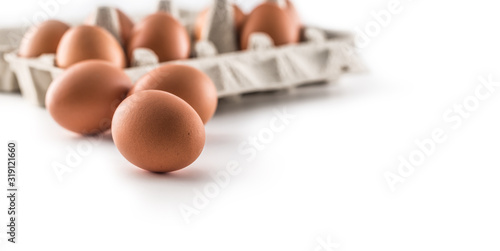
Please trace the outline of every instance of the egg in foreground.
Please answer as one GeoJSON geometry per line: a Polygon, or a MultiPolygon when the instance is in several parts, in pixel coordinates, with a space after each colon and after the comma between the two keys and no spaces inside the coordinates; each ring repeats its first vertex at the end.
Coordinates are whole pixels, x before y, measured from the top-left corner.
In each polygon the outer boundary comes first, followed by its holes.
{"type": "Polygon", "coordinates": [[[190,165],[198,158],[202,151],[205,143],[205,129],[202,121],[194,109],[179,97],[163,91],[153,90],[148,90],[133,94],[123,101],[116,110],[112,123],[112,136],[116,146],[122,155],[130,162],[138,167],[148,171],[161,173],[177,171],[190,165]]]}

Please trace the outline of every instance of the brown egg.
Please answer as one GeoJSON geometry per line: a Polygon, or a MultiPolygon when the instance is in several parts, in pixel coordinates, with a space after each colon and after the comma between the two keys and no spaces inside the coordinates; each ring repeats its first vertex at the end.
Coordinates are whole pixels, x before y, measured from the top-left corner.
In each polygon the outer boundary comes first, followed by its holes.
{"type": "Polygon", "coordinates": [[[301,20],[298,12],[295,6],[292,2],[293,1],[287,0],[287,9],[292,19],[292,24],[293,22],[295,26],[299,27],[299,29],[302,27],[301,20]]]}
{"type": "Polygon", "coordinates": [[[134,27],[128,47],[128,55],[130,59],[132,59],[133,51],[137,48],[148,48],[155,52],[159,58],[160,62],[164,62],[174,60],[187,59],[190,54],[190,39],[187,31],[184,26],[173,17],[171,15],[164,12],[158,12],[147,17],[134,27]]]}
{"type": "Polygon", "coordinates": [[[116,108],[126,96],[132,84],[130,79],[121,69],[114,66],[108,62],[100,60],[88,60],[76,64],[67,69],[62,75],[55,79],[49,87],[46,97],[46,106],[53,119],[60,125],[68,130],[81,134],[95,134],[103,132],[109,129],[111,125],[111,120],[116,108]]]}
{"type": "Polygon", "coordinates": [[[42,23],[37,26],[32,27],[24,36],[21,42],[19,50],[19,56],[29,58],[34,57],[38,57],[43,54],[48,54],[50,53],[55,54],[60,41],[65,32],[71,28],[66,24],[56,20],[49,20],[42,23]]]}
{"type": "Polygon", "coordinates": [[[112,122],[112,136],[116,146],[123,156],[133,164],[143,169],[153,172],[170,172],[182,169],[194,162],[202,152],[205,142],[205,132],[203,124],[196,112],[190,105],[175,95],[163,91],[150,90],[139,92],[129,97],[121,103],[116,112],[112,122]]]}
{"type": "Polygon", "coordinates": [[[121,35],[124,45],[126,46],[129,40],[133,30],[134,24],[130,18],[120,10],[118,9],[116,9],[116,10],[118,14],[119,23],[120,25],[121,35]]]}
{"type": "Polygon", "coordinates": [[[205,125],[215,113],[217,107],[218,99],[216,87],[210,78],[204,73],[192,67],[183,65],[165,65],[150,72],[139,80],[130,91],[129,95],[146,90],[159,90],[168,92],[179,97],[192,106],[199,115],[205,125]]]}
{"type": "Polygon", "coordinates": [[[248,48],[249,39],[252,33],[259,32],[268,34],[273,40],[275,45],[278,46],[295,43],[299,42],[300,36],[300,29],[296,26],[294,21],[287,9],[282,9],[277,3],[265,2],[253,10],[248,16],[243,29],[241,37],[241,48],[244,50],[248,48]]]}
{"type": "MultiPolygon", "coordinates": [[[[194,34],[196,40],[198,41],[202,39],[202,34],[205,28],[207,23],[208,13],[210,9],[206,8],[201,12],[199,14],[195,21],[194,34]]],[[[242,29],[246,19],[246,15],[243,12],[238,6],[233,4],[234,10],[235,26],[238,33],[240,33],[242,29]]]]}
{"type": "Polygon", "coordinates": [[[116,39],[108,32],[102,28],[94,26],[85,25],[72,28],[65,33],[57,49],[56,60],[57,67],[66,68],[81,61],[92,59],[98,59],[107,61],[112,63],[114,66],[122,68],[126,66],[125,55],[122,48],[116,39]]]}

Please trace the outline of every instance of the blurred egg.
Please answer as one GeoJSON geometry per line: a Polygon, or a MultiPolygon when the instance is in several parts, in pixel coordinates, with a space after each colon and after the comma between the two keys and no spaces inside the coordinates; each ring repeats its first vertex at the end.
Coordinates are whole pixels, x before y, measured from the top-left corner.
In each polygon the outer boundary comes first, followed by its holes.
{"type": "Polygon", "coordinates": [[[289,13],[290,17],[291,15],[293,25],[297,26],[300,29],[302,26],[300,17],[298,12],[291,0],[287,0],[287,9],[289,13]]]}
{"type": "Polygon", "coordinates": [[[150,72],[141,78],[130,91],[129,95],[146,90],[159,90],[168,92],[179,97],[192,106],[199,115],[205,125],[215,113],[217,107],[218,99],[216,87],[210,78],[204,73],[199,70],[189,66],[181,65],[165,65],[150,72]]]}
{"type": "Polygon", "coordinates": [[[265,33],[273,39],[275,45],[278,46],[300,42],[300,29],[295,24],[294,18],[290,14],[289,8],[283,9],[276,3],[272,2],[265,2],[254,9],[248,16],[241,35],[241,48],[244,50],[248,48],[250,35],[257,32],[265,33]]]}
{"type": "Polygon", "coordinates": [[[123,101],[117,109],[112,122],[112,137],[120,153],[130,162],[140,168],[153,172],[170,172],[182,169],[194,162],[202,152],[205,142],[205,134],[204,125],[194,109],[184,101],[175,95],[163,91],[149,90],[136,93],[123,101]]]}
{"type": "Polygon", "coordinates": [[[133,30],[134,24],[130,18],[120,10],[118,9],[116,9],[118,16],[120,27],[120,31],[123,43],[126,46],[129,40],[133,30]]]}
{"type": "Polygon", "coordinates": [[[128,47],[128,55],[130,59],[132,59],[133,51],[137,48],[147,48],[155,52],[161,62],[164,62],[174,60],[187,59],[190,54],[190,38],[187,31],[184,26],[168,13],[162,12],[158,12],[147,17],[134,27],[128,47]]]}
{"type": "Polygon", "coordinates": [[[33,57],[37,57],[43,54],[55,54],[60,41],[65,32],[71,28],[66,24],[56,20],[48,20],[38,25],[33,27],[27,31],[22,40],[20,45],[19,52],[19,56],[29,58],[33,57]]]}
{"type": "Polygon", "coordinates": [[[132,84],[128,76],[120,69],[108,62],[100,60],[89,60],[75,64],[62,73],[59,77],[55,79],[49,87],[46,97],[46,106],[53,119],[60,125],[68,130],[81,134],[95,134],[103,132],[109,129],[111,125],[111,120],[116,108],[126,96],[132,84]]]}
{"type": "MultiPolygon", "coordinates": [[[[208,14],[211,8],[207,8],[200,12],[195,22],[194,33],[195,38],[197,41],[202,39],[202,35],[205,29],[207,24],[208,14]]],[[[233,4],[234,11],[234,15],[236,31],[240,33],[243,27],[246,17],[246,16],[243,12],[238,6],[233,4]]]]}
{"type": "Polygon", "coordinates": [[[57,49],[56,58],[56,65],[62,68],[66,68],[81,61],[92,59],[98,59],[107,61],[113,64],[114,66],[122,68],[126,66],[125,55],[122,48],[116,39],[108,32],[102,28],[94,26],[83,25],[72,28],[65,33],[57,49]]]}

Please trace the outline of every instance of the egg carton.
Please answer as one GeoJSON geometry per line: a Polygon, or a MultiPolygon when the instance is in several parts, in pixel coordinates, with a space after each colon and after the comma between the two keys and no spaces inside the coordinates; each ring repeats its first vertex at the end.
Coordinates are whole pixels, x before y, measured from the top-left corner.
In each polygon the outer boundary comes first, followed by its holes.
{"type": "Polygon", "coordinates": [[[4,59],[4,55],[16,49],[19,43],[21,37],[23,33],[22,29],[11,28],[13,29],[0,29],[0,92],[11,92],[18,91],[19,87],[15,76],[12,71],[8,62],[4,59]]]}
{"type": "MultiPolygon", "coordinates": [[[[157,67],[168,64],[177,64],[188,65],[198,69],[207,74],[215,84],[217,89],[219,98],[239,97],[243,94],[295,88],[302,85],[321,82],[334,82],[343,74],[349,72],[359,72],[365,70],[364,64],[355,49],[354,38],[351,33],[330,31],[318,28],[305,26],[302,30],[302,38],[300,43],[276,47],[268,35],[261,33],[255,33],[250,38],[250,50],[236,51],[218,54],[221,48],[216,46],[219,41],[204,40],[199,42],[193,42],[193,57],[189,59],[159,63],[156,55],[149,49],[139,48],[134,52],[133,67],[124,70],[134,83],[140,78],[157,67]]],[[[17,77],[21,91],[24,97],[36,105],[45,106],[45,95],[52,80],[61,74],[64,70],[55,66],[55,55],[49,54],[36,58],[20,58],[15,51],[4,55],[5,60],[10,63],[10,67],[17,77]]],[[[178,11],[183,14],[182,22],[187,28],[191,34],[197,13],[184,10],[178,11]]],[[[108,29],[113,29],[113,24],[107,25],[108,29]]],[[[120,33],[111,30],[112,35],[120,33]]],[[[217,27],[213,22],[209,26],[217,27]]],[[[221,36],[218,38],[223,39],[227,37],[221,36]]],[[[221,17],[213,19],[221,20],[221,17]]]]}
{"type": "MultiPolygon", "coordinates": [[[[54,64],[51,60],[52,56],[48,55],[44,55],[39,58],[33,59],[21,59],[16,55],[11,55],[16,53],[24,34],[27,30],[26,27],[19,27],[15,28],[6,28],[0,29],[0,92],[17,92],[21,90],[24,97],[36,104],[42,105],[46,90],[50,83],[46,83],[62,72],[61,70],[51,67],[47,70],[46,64],[54,64]],[[24,79],[19,82],[17,78],[24,79]],[[16,71],[12,70],[15,66],[16,71]],[[11,59],[9,62],[7,58],[11,59]]],[[[191,11],[181,10],[172,10],[182,23],[191,31],[194,27],[189,20],[194,20],[196,13],[191,11]]],[[[165,3],[169,1],[161,1],[158,5],[159,10],[167,11],[170,6],[165,3]]],[[[73,25],[79,24],[76,22],[69,22],[73,25]]],[[[141,20],[137,16],[134,21],[141,20]]]]}

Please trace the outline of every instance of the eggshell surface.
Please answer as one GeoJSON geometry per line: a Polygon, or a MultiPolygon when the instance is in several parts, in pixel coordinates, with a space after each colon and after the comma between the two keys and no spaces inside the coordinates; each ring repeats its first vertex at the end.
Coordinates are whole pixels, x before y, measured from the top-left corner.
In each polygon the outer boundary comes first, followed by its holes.
{"type": "Polygon", "coordinates": [[[133,164],[140,168],[153,172],[172,172],[185,168],[195,161],[202,152],[205,142],[205,134],[204,125],[194,109],[177,96],[163,91],[149,90],[135,93],[123,101],[117,109],[112,122],[112,134],[115,144],[122,155],[133,164]]]}
{"type": "Polygon", "coordinates": [[[107,31],[102,28],[95,26],[82,25],[72,28],[65,33],[57,49],[56,58],[56,64],[62,68],[66,68],[74,64],[85,60],[98,59],[108,61],[117,67],[124,68],[126,65],[126,61],[124,52],[121,46],[115,38],[107,31]]]}
{"type": "Polygon", "coordinates": [[[89,60],[74,65],[68,69],[57,78],[53,82],[49,87],[46,98],[46,106],[50,114],[57,123],[68,130],[81,134],[97,134],[105,131],[109,129],[111,125],[111,120],[116,108],[125,97],[132,84],[128,76],[120,69],[105,61],[97,60],[89,60]]]}
{"type": "Polygon", "coordinates": [[[66,24],[62,22],[55,20],[48,20],[40,24],[29,29],[24,36],[21,42],[19,50],[19,56],[28,58],[41,56],[43,54],[55,54],[60,41],[64,34],[70,27],[66,24]]]}
{"type": "Polygon", "coordinates": [[[183,65],[164,65],[148,73],[137,82],[131,90],[129,95],[146,90],[162,90],[178,96],[192,106],[199,115],[205,124],[211,119],[215,112],[217,107],[218,99],[216,87],[210,78],[206,74],[195,68],[183,65]]]}

